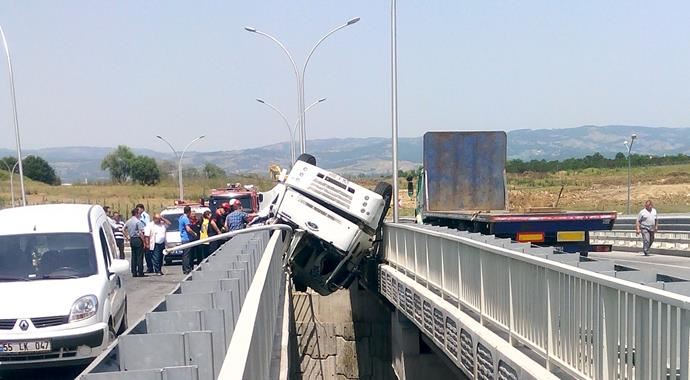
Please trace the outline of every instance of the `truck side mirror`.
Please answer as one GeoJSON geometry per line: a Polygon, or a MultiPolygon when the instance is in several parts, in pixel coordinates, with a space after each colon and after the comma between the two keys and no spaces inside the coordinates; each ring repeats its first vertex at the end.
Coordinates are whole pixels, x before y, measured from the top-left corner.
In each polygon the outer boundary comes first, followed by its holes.
{"type": "Polygon", "coordinates": [[[408,196],[411,197],[414,195],[414,191],[413,176],[408,176],[407,179],[407,188],[408,196]]]}
{"type": "Polygon", "coordinates": [[[263,194],[261,193],[259,194],[258,195],[258,200],[259,202],[263,202],[263,194]]]}

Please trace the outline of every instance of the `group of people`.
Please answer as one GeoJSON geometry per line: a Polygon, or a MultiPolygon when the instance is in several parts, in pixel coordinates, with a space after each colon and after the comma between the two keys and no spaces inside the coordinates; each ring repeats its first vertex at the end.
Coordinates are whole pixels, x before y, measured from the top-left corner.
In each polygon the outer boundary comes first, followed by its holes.
{"type": "MultiPolygon", "coordinates": [[[[229,231],[233,231],[245,228],[247,224],[255,217],[255,214],[250,214],[243,211],[241,201],[234,199],[229,203],[223,203],[213,214],[208,210],[204,212],[200,220],[196,220],[196,216],[192,214],[190,206],[185,206],[183,210],[183,215],[179,219],[179,228],[182,244],[201,239],[205,240],[209,238],[229,231]]],[[[182,266],[183,274],[189,274],[193,269],[195,261],[198,263],[217,250],[219,246],[226,242],[227,238],[203,243],[194,247],[183,250],[182,259],[182,266]]]]}
{"type": "MultiPolygon", "coordinates": [[[[109,219],[115,238],[118,247],[120,259],[125,259],[124,251],[125,241],[129,241],[132,253],[130,262],[132,277],[144,277],[146,273],[154,275],[163,275],[163,264],[166,239],[166,231],[171,222],[156,212],[152,219],[142,204],[138,204],[132,209],[130,218],[124,223],[119,212],[111,212],[108,206],[103,207],[109,219]],[[147,265],[144,272],[144,261],[147,265]]],[[[180,240],[182,244],[198,240],[202,240],[230,231],[242,229],[254,218],[255,214],[250,214],[243,211],[241,201],[234,199],[218,208],[214,214],[207,210],[198,218],[192,211],[191,206],[184,206],[183,214],[179,219],[180,240]]],[[[228,239],[206,242],[197,246],[183,250],[182,259],[182,270],[184,274],[188,274],[198,264],[212,253],[228,239]]]]}

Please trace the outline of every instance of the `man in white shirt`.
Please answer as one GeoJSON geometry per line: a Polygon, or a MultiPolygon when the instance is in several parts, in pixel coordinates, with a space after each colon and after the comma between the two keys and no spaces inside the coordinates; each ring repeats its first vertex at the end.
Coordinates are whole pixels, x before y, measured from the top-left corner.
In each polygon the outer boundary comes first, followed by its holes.
{"type": "Polygon", "coordinates": [[[643,252],[646,257],[649,253],[649,250],[654,241],[654,237],[655,233],[658,229],[657,211],[653,207],[652,200],[648,200],[645,202],[645,206],[639,213],[636,222],[636,234],[642,234],[643,242],[643,252]]]}
{"type": "Polygon", "coordinates": [[[146,248],[147,248],[146,258],[147,268],[147,273],[152,273],[158,275],[163,275],[162,271],[163,257],[163,250],[165,247],[165,237],[167,227],[170,223],[158,213],[155,213],[152,221],[146,225],[144,232],[146,248]]]}

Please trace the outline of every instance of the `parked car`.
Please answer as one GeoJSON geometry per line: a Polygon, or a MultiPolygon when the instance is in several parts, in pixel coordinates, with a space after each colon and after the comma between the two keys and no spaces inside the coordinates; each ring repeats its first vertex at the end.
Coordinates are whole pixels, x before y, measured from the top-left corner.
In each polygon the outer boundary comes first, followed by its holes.
{"type": "Polygon", "coordinates": [[[127,298],[122,275],[129,270],[129,261],[117,259],[117,247],[111,227],[104,211],[99,205],[56,204],[23,207],[0,210],[0,323],[0,369],[71,364],[90,360],[107,347],[116,337],[127,329],[127,298]]]}
{"type": "MultiPolygon", "coordinates": [[[[166,248],[169,249],[181,244],[181,239],[179,229],[179,219],[183,214],[183,210],[185,206],[189,206],[192,208],[192,212],[198,219],[202,218],[203,213],[211,210],[204,205],[198,204],[181,203],[174,206],[166,208],[161,211],[161,216],[171,223],[167,228],[166,233],[166,248]]],[[[165,264],[169,265],[174,261],[181,261],[182,257],[182,250],[169,250],[164,260],[165,264]]]]}

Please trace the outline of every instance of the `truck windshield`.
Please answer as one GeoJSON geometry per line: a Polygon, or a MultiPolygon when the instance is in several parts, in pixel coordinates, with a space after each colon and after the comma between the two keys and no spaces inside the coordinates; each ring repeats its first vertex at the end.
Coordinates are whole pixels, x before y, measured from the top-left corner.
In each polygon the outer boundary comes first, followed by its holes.
{"type": "Polygon", "coordinates": [[[44,234],[0,235],[0,282],[37,280],[46,279],[62,279],[87,277],[97,273],[97,266],[92,237],[89,233],[48,233],[44,234]]]}
{"type": "Polygon", "coordinates": [[[242,204],[243,211],[252,211],[251,196],[247,195],[239,196],[234,195],[232,196],[211,196],[209,202],[209,206],[213,212],[219,207],[221,207],[223,203],[229,202],[233,199],[239,199],[242,204]]]}

